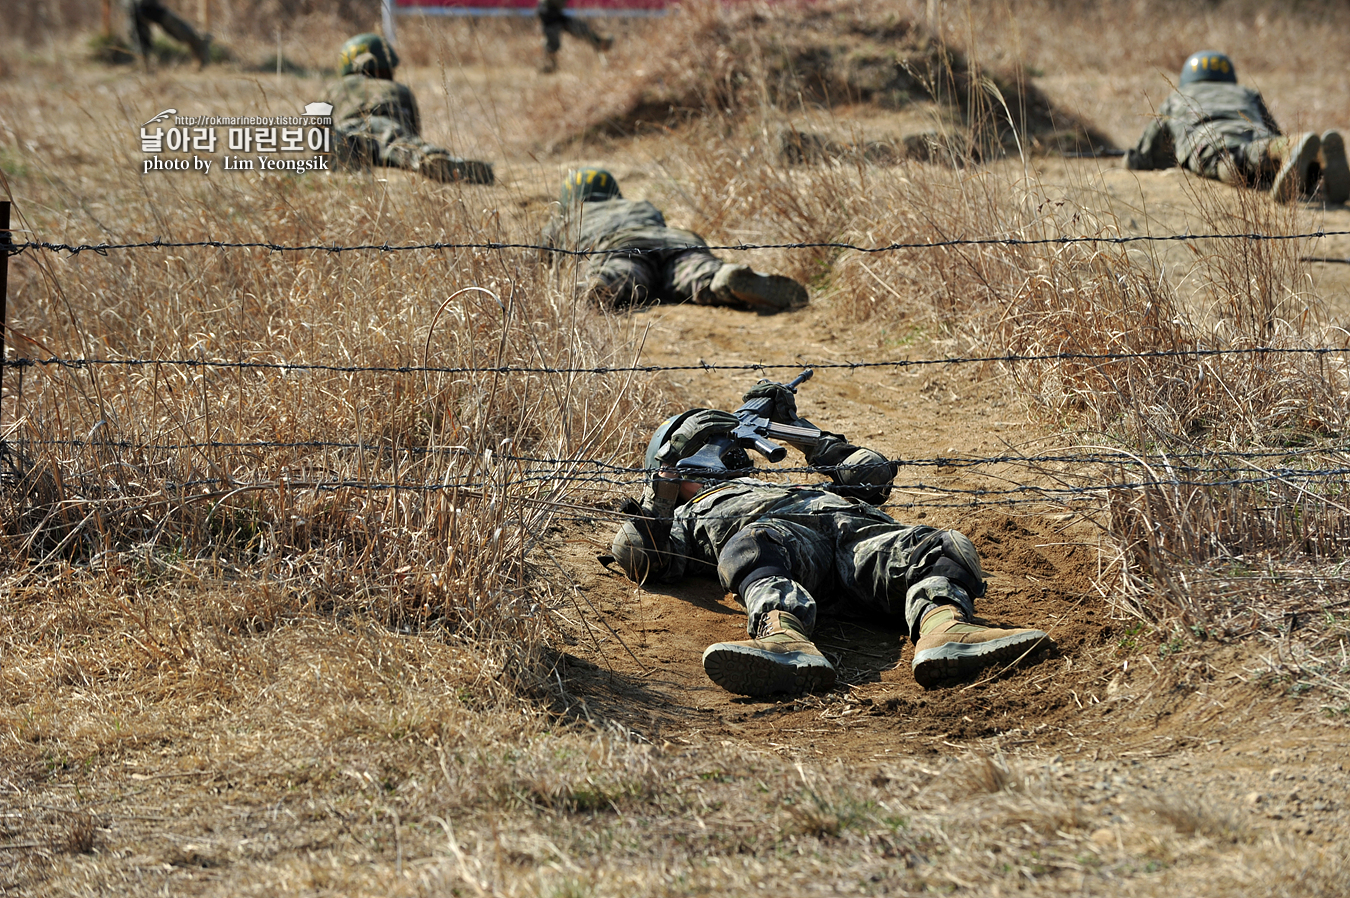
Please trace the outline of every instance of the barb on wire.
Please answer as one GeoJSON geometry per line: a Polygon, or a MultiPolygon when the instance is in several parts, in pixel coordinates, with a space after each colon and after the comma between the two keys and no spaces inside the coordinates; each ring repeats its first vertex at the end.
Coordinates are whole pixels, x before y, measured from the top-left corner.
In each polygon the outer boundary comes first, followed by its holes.
{"type": "Polygon", "coordinates": [[[8,369],[44,366],[67,368],[169,366],[242,370],[274,370],[286,373],[302,372],[415,374],[547,374],[551,375],[655,373],[671,371],[767,371],[803,368],[855,370],[860,369],[893,368],[897,369],[945,365],[1002,363],[1010,364],[1049,361],[1088,361],[1143,360],[1170,358],[1202,358],[1237,355],[1262,356],[1302,355],[1322,356],[1350,352],[1350,346],[1322,346],[1318,347],[1256,347],[1136,351],[1132,352],[1069,352],[1034,354],[1007,353],[1000,355],[964,356],[929,359],[900,359],[869,361],[794,361],[778,363],[701,363],[682,365],[524,366],[510,365],[484,366],[373,366],[178,358],[132,359],[88,358],[5,359],[1,364],[8,369]]]}
{"type": "MultiPolygon", "coordinates": [[[[691,244],[687,247],[721,251],[743,251],[767,249],[838,249],[872,254],[915,249],[933,249],[972,246],[1004,246],[1009,247],[1084,244],[1121,244],[1236,239],[1255,241],[1286,241],[1350,235],[1350,230],[1319,230],[1295,234],[1235,233],[1194,233],[1114,236],[1086,235],[1037,238],[1000,237],[962,238],[934,241],[893,242],[889,244],[867,246],[841,241],[763,243],[741,243],[709,246],[691,244]]],[[[84,252],[103,254],[118,250],[200,248],[227,249],[260,249],[272,252],[317,252],[335,253],[360,251],[393,252],[458,250],[529,250],[576,257],[607,254],[614,251],[597,249],[568,249],[541,244],[518,242],[433,242],[410,244],[283,244],[266,241],[167,241],[158,238],[150,241],[83,244],[37,241],[12,244],[14,253],[35,250],[76,254],[84,252]]],[[[646,253],[668,252],[670,248],[656,249],[624,249],[624,254],[639,255],[646,253]]]]}

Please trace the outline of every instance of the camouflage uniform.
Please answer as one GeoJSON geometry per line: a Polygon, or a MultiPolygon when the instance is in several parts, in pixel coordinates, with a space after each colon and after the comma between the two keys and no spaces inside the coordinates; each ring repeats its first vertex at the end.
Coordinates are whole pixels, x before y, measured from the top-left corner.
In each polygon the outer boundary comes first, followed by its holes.
{"type": "Polygon", "coordinates": [[[1127,167],[1138,170],[1163,169],[1179,165],[1205,177],[1220,179],[1224,160],[1231,158],[1237,175],[1246,183],[1266,186],[1274,176],[1279,165],[1271,163],[1270,144],[1281,132],[1258,91],[1235,84],[1216,81],[1196,81],[1182,86],[1170,94],[1159,109],[1157,118],[1148,125],[1135,148],[1128,152],[1127,167]]]}
{"type": "Polygon", "coordinates": [[[710,288],[714,276],[726,264],[711,253],[702,237],[689,230],[667,227],[663,214],[650,202],[618,198],[580,203],[579,221],[568,215],[558,217],[543,231],[542,238],[547,246],[585,251],[604,251],[588,257],[588,294],[602,306],[614,309],[660,303],[693,303],[707,305],[735,305],[718,298],[710,288]]]}
{"type": "Polygon", "coordinates": [[[612,39],[600,35],[583,20],[566,13],[567,0],[538,0],[537,13],[544,36],[547,58],[552,59],[561,47],[561,35],[565,31],[573,36],[587,41],[598,51],[607,49],[612,44],[612,39]]]}
{"type": "Polygon", "coordinates": [[[439,180],[467,180],[474,183],[493,183],[492,167],[487,163],[455,158],[443,149],[425,142],[420,136],[420,115],[414,95],[406,85],[384,78],[369,77],[363,74],[347,74],[330,86],[326,101],[333,105],[335,155],[340,165],[349,168],[363,168],[371,164],[420,171],[439,180]]]}
{"type": "Polygon", "coordinates": [[[952,605],[973,616],[973,599],[984,594],[983,579],[960,562],[951,542],[961,535],[925,526],[905,526],[871,505],[842,497],[823,487],[783,487],[747,478],[712,486],[675,510],[669,541],[669,563],[658,578],[671,581],[687,573],[716,573],[723,586],[736,594],[748,610],[748,632],[759,633],[765,615],[775,610],[793,613],[810,633],[822,601],[829,611],[902,618],[916,640],[921,617],[936,605],[952,605]]]}

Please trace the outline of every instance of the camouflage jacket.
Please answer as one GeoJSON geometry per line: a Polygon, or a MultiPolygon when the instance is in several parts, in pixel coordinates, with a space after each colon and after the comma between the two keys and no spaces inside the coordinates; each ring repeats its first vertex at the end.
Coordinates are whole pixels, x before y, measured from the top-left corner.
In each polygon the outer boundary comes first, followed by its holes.
{"type": "Polygon", "coordinates": [[[331,84],[326,100],[334,106],[332,115],[335,124],[340,127],[344,122],[357,122],[374,117],[383,117],[393,120],[404,128],[409,136],[420,136],[420,117],[416,101],[411,90],[405,85],[390,80],[374,78],[359,74],[350,74],[331,84]]]}
{"type": "Polygon", "coordinates": [[[637,201],[615,198],[607,200],[583,202],[579,208],[580,215],[565,213],[557,217],[543,230],[541,235],[544,245],[571,250],[668,249],[689,246],[705,246],[706,242],[692,231],[668,227],[660,210],[648,201],[637,201]]]}
{"type": "Polygon", "coordinates": [[[1132,169],[1161,169],[1183,164],[1201,147],[1208,144],[1226,144],[1232,141],[1245,142],[1282,133],[1258,91],[1230,83],[1200,81],[1184,85],[1170,94],[1159,109],[1157,117],[1148,125],[1135,148],[1129,151],[1126,165],[1132,169]]]}
{"type": "Polygon", "coordinates": [[[670,564],[659,578],[669,582],[687,574],[709,574],[715,569],[721,549],[744,527],[757,521],[772,519],[786,520],[834,538],[842,531],[857,533],[870,529],[895,531],[907,528],[880,510],[868,504],[842,497],[822,487],[781,486],[749,478],[742,478],[710,486],[692,500],[675,508],[669,542],[670,564]]]}

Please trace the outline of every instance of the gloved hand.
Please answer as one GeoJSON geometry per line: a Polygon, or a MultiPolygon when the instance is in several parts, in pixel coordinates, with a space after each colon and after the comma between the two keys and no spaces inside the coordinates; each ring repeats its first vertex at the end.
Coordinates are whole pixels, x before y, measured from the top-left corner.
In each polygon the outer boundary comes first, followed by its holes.
{"type": "Polygon", "coordinates": [[[785,385],[768,381],[761,381],[744,394],[743,401],[747,402],[753,399],[764,398],[770,399],[770,404],[766,410],[769,418],[774,422],[782,424],[792,424],[797,420],[798,416],[795,400],[795,394],[785,385]]]}
{"type": "Polygon", "coordinates": [[[657,452],[656,459],[662,466],[671,465],[698,452],[712,439],[729,434],[740,422],[734,414],[715,409],[697,409],[685,414],[668,435],[665,443],[657,452]]]}

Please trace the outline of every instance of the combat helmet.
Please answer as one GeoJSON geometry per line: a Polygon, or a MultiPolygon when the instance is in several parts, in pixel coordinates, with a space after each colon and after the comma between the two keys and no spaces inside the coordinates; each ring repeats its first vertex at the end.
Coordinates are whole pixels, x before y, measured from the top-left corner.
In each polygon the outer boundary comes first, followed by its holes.
{"type": "Polygon", "coordinates": [[[621,198],[621,194],[617,181],[611,173],[604,169],[592,168],[585,168],[571,171],[564,180],[560,195],[560,204],[566,208],[574,202],[581,202],[621,198]]]}
{"type": "Polygon", "coordinates": [[[380,78],[392,78],[393,71],[399,64],[398,54],[379,34],[365,33],[351,38],[343,44],[340,53],[340,74],[344,76],[352,74],[360,74],[380,78]]]}
{"type": "Polygon", "coordinates": [[[1237,83],[1235,68],[1231,59],[1225,54],[1219,51],[1207,50],[1192,54],[1183,65],[1180,75],[1179,84],[1184,85],[1194,82],[1206,81],[1230,83],[1237,83]]]}

